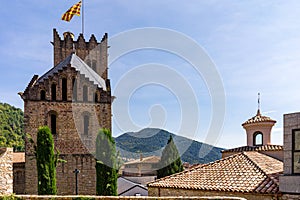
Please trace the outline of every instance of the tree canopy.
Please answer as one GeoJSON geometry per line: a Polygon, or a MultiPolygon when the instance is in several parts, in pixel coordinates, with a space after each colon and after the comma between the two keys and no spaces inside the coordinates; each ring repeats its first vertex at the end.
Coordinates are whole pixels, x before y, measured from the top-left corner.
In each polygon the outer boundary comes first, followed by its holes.
{"type": "Polygon", "coordinates": [[[0,147],[13,147],[15,151],[24,151],[24,141],[25,135],[23,131],[23,115],[24,115],[22,110],[18,108],[16,108],[6,103],[0,103],[0,147]]]}

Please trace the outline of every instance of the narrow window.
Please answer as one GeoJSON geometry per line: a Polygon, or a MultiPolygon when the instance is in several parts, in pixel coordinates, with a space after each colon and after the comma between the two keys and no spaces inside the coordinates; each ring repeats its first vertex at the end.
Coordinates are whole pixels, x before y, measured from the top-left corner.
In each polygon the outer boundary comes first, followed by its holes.
{"type": "Polygon", "coordinates": [[[96,72],[97,61],[96,60],[92,60],[92,66],[91,66],[94,71],[96,72]]]}
{"type": "Polygon", "coordinates": [[[258,132],[260,131],[254,133],[253,138],[254,146],[264,145],[263,144],[263,136],[262,132],[258,132]]]}
{"type": "Polygon", "coordinates": [[[98,94],[96,92],[94,95],[94,100],[96,104],[98,101],[98,94]]]}
{"type": "Polygon", "coordinates": [[[57,133],[56,130],[57,123],[56,116],[55,114],[51,114],[51,130],[52,134],[56,134],[57,133]]]}
{"type": "Polygon", "coordinates": [[[87,101],[86,102],[88,101],[88,90],[87,86],[83,86],[83,101],[87,101]]]}
{"type": "Polygon", "coordinates": [[[46,94],[45,90],[41,90],[40,93],[40,100],[46,100],[46,94]]]}
{"type": "Polygon", "coordinates": [[[91,60],[89,59],[87,59],[86,63],[90,68],[91,66],[91,60]]]}
{"type": "Polygon", "coordinates": [[[84,117],[84,135],[88,135],[89,129],[89,117],[90,116],[86,115],[84,117]]]}
{"type": "Polygon", "coordinates": [[[62,80],[62,99],[63,101],[67,101],[67,80],[68,79],[64,78],[62,80]]]}
{"type": "Polygon", "coordinates": [[[77,85],[76,80],[77,79],[73,78],[72,83],[73,98],[74,101],[78,100],[77,99],[77,85]]]}
{"type": "Polygon", "coordinates": [[[53,101],[57,100],[56,99],[56,84],[52,84],[51,87],[51,96],[53,101]]]}

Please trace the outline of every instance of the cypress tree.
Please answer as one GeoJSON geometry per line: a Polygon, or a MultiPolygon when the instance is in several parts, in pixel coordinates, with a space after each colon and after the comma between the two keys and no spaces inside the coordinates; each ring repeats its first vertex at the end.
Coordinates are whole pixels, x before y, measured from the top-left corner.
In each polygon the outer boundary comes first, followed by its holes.
{"type": "Polygon", "coordinates": [[[96,194],[98,195],[109,196],[117,196],[117,179],[116,158],[116,149],[115,142],[111,135],[110,131],[107,129],[101,129],[98,134],[96,140],[96,194]]]}
{"type": "Polygon", "coordinates": [[[183,167],[178,150],[175,144],[171,135],[166,146],[162,152],[162,154],[161,159],[159,164],[160,168],[157,172],[157,178],[161,178],[167,176],[183,171],[183,167]]]}
{"type": "Polygon", "coordinates": [[[36,158],[38,177],[38,194],[41,195],[55,195],[57,191],[56,190],[56,157],[54,153],[54,144],[52,135],[50,130],[48,126],[43,126],[38,129],[37,138],[36,154],[36,158]]]}

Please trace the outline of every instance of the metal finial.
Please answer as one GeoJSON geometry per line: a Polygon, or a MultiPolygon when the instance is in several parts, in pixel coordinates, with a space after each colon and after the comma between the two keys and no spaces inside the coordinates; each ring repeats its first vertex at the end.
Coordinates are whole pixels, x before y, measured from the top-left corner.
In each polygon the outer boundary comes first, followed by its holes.
{"type": "Polygon", "coordinates": [[[258,116],[262,115],[260,113],[260,93],[258,93],[258,105],[257,116],[258,116]]]}
{"type": "Polygon", "coordinates": [[[258,111],[260,108],[260,93],[258,93],[258,111]]]}

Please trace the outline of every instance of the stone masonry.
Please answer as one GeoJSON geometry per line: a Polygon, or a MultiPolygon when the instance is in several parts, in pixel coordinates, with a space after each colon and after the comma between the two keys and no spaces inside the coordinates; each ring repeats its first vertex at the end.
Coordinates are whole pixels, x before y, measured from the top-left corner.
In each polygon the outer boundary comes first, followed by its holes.
{"type": "Polygon", "coordinates": [[[13,193],[13,148],[0,148],[0,195],[8,195],[13,193]]]}
{"type": "Polygon", "coordinates": [[[293,200],[296,199],[300,199],[300,174],[298,173],[293,173],[293,152],[292,154],[293,148],[293,132],[297,130],[298,132],[300,129],[300,112],[296,113],[286,114],[284,116],[284,175],[280,176],[279,182],[280,190],[283,194],[283,199],[289,199],[293,200]]]}
{"type": "MultiPolygon", "coordinates": [[[[70,195],[75,194],[75,177],[74,170],[79,168],[78,181],[78,188],[79,194],[84,195],[88,194],[92,195],[96,193],[95,162],[94,156],[96,135],[100,128],[106,128],[111,130],[111,100],[110,81],[107,74],[107,33],[99,43],[93,34],[88,42],[85,41],[82,34],[74,41],[71,33],[65,33],[62,40],[54,28],[53,34],[54,40],[52,43],[54,47],[54,64],[56,65],[41,77],[34,75],[24,92],[19,94],[24,101],[24,129],[36,142],[36,137],[37,131],[40,126],[48,125],[54,131],[53,136],[55,145],[55,149],[59,152],[61,158],[67,162],[57,164],[57,184],[58,194],[65,195],[70,195]],[[81,58],[86,64],[104,80],[106,88],[102,88],[79,70],[75,70],[71,63],[67,63],[62,69],[55,71],[56,67],[61,62],[65,63],[68,58],[72,53],[81,58]]],[[[25,142],[25,194],[37,194],[37,172],[33,144],[27,139],[25,142]]]]}

